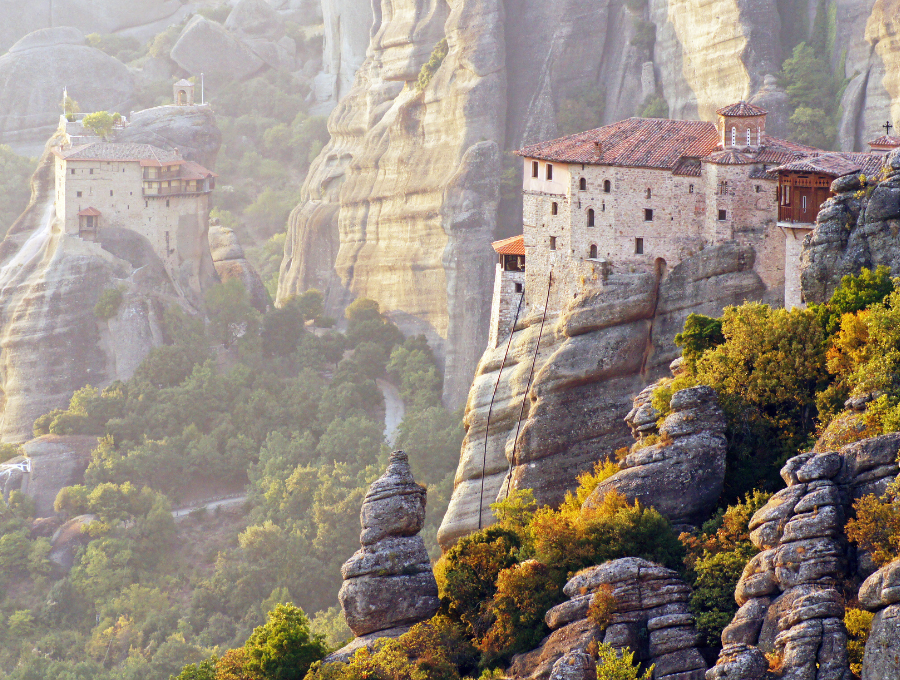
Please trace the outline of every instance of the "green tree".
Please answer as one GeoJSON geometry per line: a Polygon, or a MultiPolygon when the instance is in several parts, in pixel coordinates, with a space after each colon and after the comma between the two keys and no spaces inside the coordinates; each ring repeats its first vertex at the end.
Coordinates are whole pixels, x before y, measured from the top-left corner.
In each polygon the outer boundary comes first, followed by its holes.
{"type": "Polygon", "coordinates": [[[695,368],[697,359],[707,350],[722,344],[725,340],[722,330],[722,319],[708,317],[700,314],[692,313],[686,319],[683,331],[675,336],[674,343],[683,350],[683,356],[692,372],[695,368]]]}
{"type": "Polygon", "coordinates": [[[251,304],[246,289],[239,279],[234,278],[213,286],[206,292],[206,306],[210,319],[212,336],[227,347],[234,343],[237,339],[247,336],[251,336],[255,333],[259,319],[259,315],[251,304]]]}
{"type": "Polygon", "coordinates": [[[642,674],[639,665],[634,662],[634,651],[626,650],[618,650],[602,642],[597,649],[597,680],[650,680],[653,672],[653,665],[642,674]]]}
{"type": "Polygon", "coordinates": [[[107,139],[117,121],[114,115],[106,111],[100,111],[94,113],[88,114],[83,118],[82,123],[85,128],[92,131],[103,139],[107,139]]]}
{"type": "Polygon", "coordinates": [[[269,613],[265,624],[255,629],[245,645],[247,660],[246,667],[249,671],[257,673],[267,680],[302,680],[313,663],[322,659],[328,651],[322,636],[311,633],[308,619],[302,610],[292,604],[279,604],[269,613]]]}

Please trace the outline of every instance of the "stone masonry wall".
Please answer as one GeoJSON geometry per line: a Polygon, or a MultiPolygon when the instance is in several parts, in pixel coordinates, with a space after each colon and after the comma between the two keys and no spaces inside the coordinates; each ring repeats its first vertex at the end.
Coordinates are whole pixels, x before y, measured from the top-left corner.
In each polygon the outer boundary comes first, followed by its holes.
{"type": "Polygon", "coordinates": [[[522,305],[523,309],[519,310],[519,301],[524,294],[525,272],[504,271],[500,263],[496,265],[495,285],[493,293],[488,348],[496,348],[509,334],[518,309],[520,316],[524,316],[524,304],[522,305]],[[517,292],[516,287],[518,283],[521,292],[517,292]]]}

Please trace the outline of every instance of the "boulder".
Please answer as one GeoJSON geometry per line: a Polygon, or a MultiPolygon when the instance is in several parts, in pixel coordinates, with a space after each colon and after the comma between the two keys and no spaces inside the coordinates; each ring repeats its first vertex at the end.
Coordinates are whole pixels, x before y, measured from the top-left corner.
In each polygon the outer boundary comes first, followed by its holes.
{"type": "Polygon", "coordinates": [[[284,35],[283,21],[276,10],[265,0],[238,0],[224,23],[225,28],[239,35],[263,38],[276,41],[284,35]]]}
{"type": "Polygon", "coordinates": [[[70,96],[77,100],[84,111],[113,110],[127,113],[132,105],[135,95],[134,79],[127,67],[103,52],[86,45],[84,36],[75,28],[47,28],[25,36],[0,58],[0,143],[18,142],[43,143],[59,124],[61,94],[67,88],[70,96]]]}
{"type": "MultiPolygon", "coordinates": [[[[622,493],[631,501],[640,501],[643,505],[655,508],[675,524],[699,524],[707,517],[717,502],[723,488],[727,442],[724,436],[725,419],[714,390],[709,387],[701,386],[675,392],[671,400],[671,411],[660,428],[661,443],[645,447],[627,455],[622,464],[623,469],[599,484],[585,502],[585,507],[594,507],[600,504],[605,494],[612,490],[622,493]]],[[[647,406],[635,403],[636,415],[647,406]]]]}
{"type": "Polygon", "coordinates": [[[536,650],[514,657],[507,674],[512,679],[546,680],[554,678],[577,679],[593,677],[585,674],[585,652],[593,641],[603,642],[619,649],[627,647],[633,650],[639,662],[656,665],[655,677],[669,677],[690,680],[702,678],[706,667],[697,647],[699,637],[694,625],[694,618],[688,607],[691,589],[682,582],[677,572],[640,558],[623,558],[585,569],[574,575],[562,589],[570,599],[548,611],[545,619],[553,631],[536,650]],[[587,617],[588,603],[601,590],[614,598],[615,604],[609,625],[602,633],[587,617]]]}
{"type": "Polygon", "coordinates": [[[251,77],[263,68],[264,63],[248,46],[220,24],[198,15],[187,24],[171,51],[170,56],[180,67],[189,73],[197,75],[204,73],[208,84],[214,88],[232,81],[240,81],[251,77]]]}
{"type": "Polygon", "coordinates": [[[245,257],[244,252],[233,230],[220,225],[217,220],[214,220],[209,229],[209,242],[213,263],[221,281],[225,282],[232,279],[237,279],[242,283],[248,294],[250,302],[258,311],[263,312],[267,309],[270,303],[270,297],[259,275],[253,266],[245,257]]]}
{"type": "MultiPolygon", "coordinates": [[[[397,636],[414,624],[432,617],[439,607],[437,586],[423,539],[418,534],[424,521],[426,490],[414,481],[406,454],[396,450],[391,456],[387,471],[369,487],[361,510],[362,546],[342,567],[344,582],[339,593],[342,610],[350,628],[358,638],[366,638],[366,642],[354,641],[355,648],[369,644],[377,638],[380,631],[392,631],[391,636],[397,636]]],[[[335,654],[342,658],[351,650],[346,647],[335,654]]]]}
{"type": "Polygon", "coordinates": [[[868,639],[866,644],[862,668],[861,680],[882,680],[900,677],[900,648],[897,643],[900,638],[900,605],[893,604],[879,611],[873,619],[868,639]]]}

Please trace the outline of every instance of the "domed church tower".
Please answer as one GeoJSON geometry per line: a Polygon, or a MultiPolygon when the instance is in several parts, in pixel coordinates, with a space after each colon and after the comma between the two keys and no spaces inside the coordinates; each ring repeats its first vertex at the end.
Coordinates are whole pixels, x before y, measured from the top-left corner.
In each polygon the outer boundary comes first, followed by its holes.
{"type": "Polygon", "coordinates": [[[719,142],[722,150],[755,149],[761,146],[765,130],[765,124],[767,111],[750,103],[741,101],[717,110],[718,117],[717,126],[719,133],[719,142]]]}

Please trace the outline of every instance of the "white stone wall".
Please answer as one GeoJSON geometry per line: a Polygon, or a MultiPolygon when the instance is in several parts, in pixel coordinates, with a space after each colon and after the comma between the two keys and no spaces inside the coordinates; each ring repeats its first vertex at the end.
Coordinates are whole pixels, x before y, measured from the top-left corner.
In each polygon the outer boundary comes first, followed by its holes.
{"type": "Polygon", "coordinates": [[[199,261],[203,254],[196,251],[199,236],[208,230],[209,193],[143,197],[143,170],[139,162],[67,161],[56,158],[57,212],[67,234],[79,235],[79,212],[90,207],[100,210],[99,227],[101,233],[108,229],[125,228],[140,234],[148,240],[174,281],[183,280],[179,271],[185,262],[199,261]]]}
{"type": "Polygon", "coordinates": [[[805,237],[813,230],[807,227],[781,226],[784,239],[784,284],[785,290],[784,305],[787,310],[793,307],[805,308],[807,304],[803,301],[800,277],[800,257],[805,237]]]}

